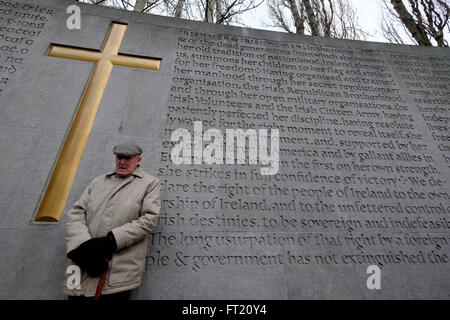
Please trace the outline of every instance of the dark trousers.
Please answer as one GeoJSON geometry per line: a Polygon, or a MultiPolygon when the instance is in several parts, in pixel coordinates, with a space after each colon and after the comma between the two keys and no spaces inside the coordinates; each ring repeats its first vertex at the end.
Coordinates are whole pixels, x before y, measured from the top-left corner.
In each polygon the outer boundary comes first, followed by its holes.
{"type": "MultiPolygon", "coordinates": [[[[124,291],[116,293],[104,295],[101,295],[98,301],[122,301],[129,300],[131,290],[127,290],[129,291],[124,291]]],[[[93,297],[79,296],[68,296],[68,300],[77,301],[86,301],[93,300],[93,297]]]]}

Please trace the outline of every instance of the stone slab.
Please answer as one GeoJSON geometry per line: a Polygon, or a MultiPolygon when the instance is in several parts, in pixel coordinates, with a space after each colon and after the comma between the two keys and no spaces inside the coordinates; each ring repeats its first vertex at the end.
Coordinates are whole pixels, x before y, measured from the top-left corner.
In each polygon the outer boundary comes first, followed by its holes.
{"type": "Polygon", "coordinates": [[[64,246],[64,215],[60,223],[37,223],[32,220],[94,64],[46,56],[50,44],[62,44],[99,50],[112,21],[128,24],[120,53],[162,58],[161,70],[153,71],[114,66],[65,208],[66,212],[94,177],[113,168],[112,146],[125,141],[136,141],[144,147],[143,166],[162,180],[162,206],[160,224],[151,234],[144,282],[132,295],[139,299],[449,299],[449,210],[450,148],[449,137],[450,72],[449,49],[408,46],[321,38],[216,25],[81,4],[81,30],[66,29],[66,7],[77,2],[62,0],[0,2],[0,133],[2,166],[0,170],[0,299],[64,299],[62,284],[65,263],[64,246]],[[193,134],[193,121],[202,121],[204,129],[273,129],[280,131],[279,169],[276,175],[260,175],[261,161],[254,165],[223,164],[175,165],[171,160],[171,132],[183,128],[193,134]],[[381,271],[381,289],[368,289],[368,266],[377,265],[381,271]],[[16,29],[39,32],[38,36],[17,36],[16,29]]]}

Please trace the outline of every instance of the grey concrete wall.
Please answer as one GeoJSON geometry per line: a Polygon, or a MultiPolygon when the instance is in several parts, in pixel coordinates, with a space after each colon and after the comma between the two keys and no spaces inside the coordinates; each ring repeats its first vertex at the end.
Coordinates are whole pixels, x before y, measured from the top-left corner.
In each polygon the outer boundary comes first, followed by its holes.
{"type": "Polygon", "coordinates": [[[163,181],[161,221],[151,238],[144,284],[132,294],[137,299],[331,299],[449,298],[449,178],[450,148],[448,131],[450,51],[444,49],[337,40],[206,24],[80,4],[82,15],[81,31],[66,29],[66,9],[74,1],[39,1],[1,2],[0,26],[16,27],[0,31],[0,130],[2,166],[0,170],[0,299],[63,299],[62,284],[65,265],[64,248],[64,215],[60,223],[35,223],[34,216],[62,143],[93,67],[91,63],[46,56],[50,43],[100,49],[112,20],[128,24],[120,53],[162,58],[161,70],[153,71],[115,66],[112,73],[66,205],[66,211],[78,198],[91,179],[113,167],[112,147],[117,143],[134,140],[144,147],[143,167],[163,181]],[[170,159],[170,132],[180,127],[193,133],[192,120],[203,120],[205,129],[213,127],[222,131],[240,128],[223,121],[240,121],[257,129],[276,127],[280,130],[280,169],[277,176],[259,175],[260,165],[174,165],[170,159]],[[368,290],[366,268],[377,263],[381,269],[381,290],[368,290]],[[216,115],[187,113],[186,107],[216,110],[216,115]],[[237,110],[265,116],[262,120],[243,118],[237,110]],[[265,203],[258,209],[246,209],[242,202],[265,203]],[[14,33],[17,28],[34,31],[35,36],[14,33]],[[178,200],[194,201],[195,208],[185,206],[178,200]],[[239,187],[235,195],[224,186],[239,187]],[[369,194],[379,191],[378,198],[369,198],[369,194]],[[179,175],[169,174],[170,169],[179,171],[179,175]],[[319,176],[311,182],[309,174],[319,176]],[[269,88],[270,81],[279,82],[269,88]]]}

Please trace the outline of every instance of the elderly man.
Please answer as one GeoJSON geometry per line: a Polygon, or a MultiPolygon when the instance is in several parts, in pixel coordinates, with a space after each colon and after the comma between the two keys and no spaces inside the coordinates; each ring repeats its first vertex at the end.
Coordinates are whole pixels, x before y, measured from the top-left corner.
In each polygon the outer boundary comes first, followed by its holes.
{"type": "Polygon", "coordinates": [[[96,293],[100,276],[106,272],[106,276],[102,288],[102,298],[112,298],[117,297],[128,298],[129,292],[140,285],[145,266],[148,240],[148,234],[154,229],[157,224],[160,208],[160,183],[158,179],[149,174],[140,166],[142,149],[139,145],[128,143],[115,146],[112,151],[116,156],[116,165],[114,171],[100,176],[93,180],[67,214],[66,229],[66,248],[68,258],[81,269],[81,280],[79,286],[68,285],[66,280],[63,291],[70,298],[76,296],[93,297],[96,293]]]}

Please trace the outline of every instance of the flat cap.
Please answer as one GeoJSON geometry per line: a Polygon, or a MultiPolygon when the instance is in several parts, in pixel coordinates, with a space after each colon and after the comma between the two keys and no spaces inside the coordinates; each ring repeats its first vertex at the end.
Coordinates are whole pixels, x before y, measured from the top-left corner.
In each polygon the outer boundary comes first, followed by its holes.
{"type": "Polygon", "coordinates": [[[138,144],[132,143],[123,143],[125,144],[116,145],[113,149],[113,153],[117,155],[129,156],[131,157],[132,156],[141,155],[143,151],[142,146],[141,148],[138,144]]]}

